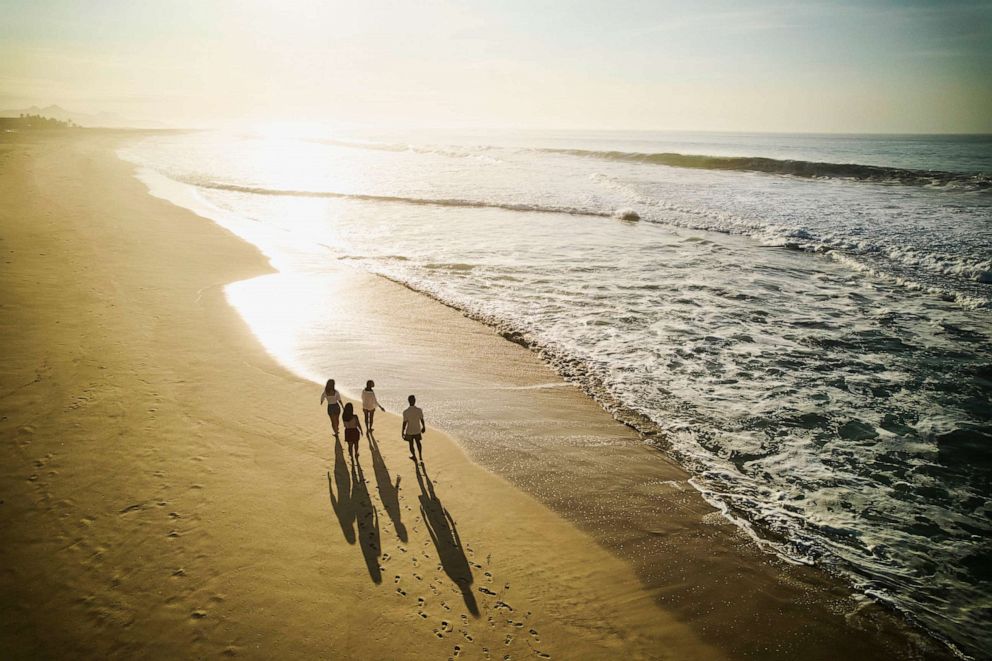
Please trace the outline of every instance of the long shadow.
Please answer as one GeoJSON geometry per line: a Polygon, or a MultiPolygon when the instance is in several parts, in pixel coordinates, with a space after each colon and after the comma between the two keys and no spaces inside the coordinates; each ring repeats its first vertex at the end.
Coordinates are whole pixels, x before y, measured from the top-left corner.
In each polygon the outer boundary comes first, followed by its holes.
{"type": "Polygon", "coordinates": [[[333,484],[330,472],[328,476],[329,494],[332,507],[339,521],[344,537],[349,544],[355,544],[356,538],[354,527],[356,512],[352,498],[352,487],[350,474],[340,441],[335,440],[335,454],[334,475],[333,484]]]}
{"type": "Polygon", "coordinates": [[[433,485],[422,463],[418,462],[416,466],[416,475],[421,492],[419,496],[421,514],[438,554],[443,570],[458,587],[468,610],[475,617],[479,617],[479,610],[471,588],[474,579],[454,521],[436,494],[433,485]]]}
{"type": "Polygon", "coordinates": [[[406,528],[401,519],[401,512],[399,500],[400,477],[397,473],[395,484],[394,485],[379,449],[377,442],[373,434],[369,431],[367,434],[369,441],[374,472],[380,499],[396,531],[399,540],[404,543],[408,541],[408,536],[406,528]]]}
{"type": "Polygon", "coordinates": [[[372,504],[360,463],[356,460],[352,465],[351,479],[352,483],[351,499],[355,508],[357,524],[358,541],[371,579],[377,584],[382,583],[382,576],[379,564],[379,558],[381,546],[377,509],[372,504]]]}

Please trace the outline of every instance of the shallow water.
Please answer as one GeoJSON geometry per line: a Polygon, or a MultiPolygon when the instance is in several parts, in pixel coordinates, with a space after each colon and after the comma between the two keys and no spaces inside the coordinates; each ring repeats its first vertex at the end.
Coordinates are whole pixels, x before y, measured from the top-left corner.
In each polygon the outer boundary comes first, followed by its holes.
{"type": "MultiPolygon", "coordinates": [[[[152,186],[185,184],[185,195],[224,225],[264,249],[280,271],[318,277],[339,259],[394,279],[450,303],[537,348],[558,370],[650,433],[663,431],[664,447],[695,473],[697,487],[729,516],[763,535],[778,552],[795,560],[827,565],[973,655],[992,645],[990,477],[992,473],[992,276],[992,194],[980,184],[991,169],[988,139],[606,134],[426,135],[358,140],[355,136],[292,140],[213,134],[149,138],[124,150],[124,157],[142,165],[152,186]],[[763,172],[681,168],[602,152],[762,157],[958,174],[930,179],[785,176],[763,172]]],[[[316,380],[321,337],[306,316],[280,321],[267,343],[287,343],[274,352],[316,380]]]]}

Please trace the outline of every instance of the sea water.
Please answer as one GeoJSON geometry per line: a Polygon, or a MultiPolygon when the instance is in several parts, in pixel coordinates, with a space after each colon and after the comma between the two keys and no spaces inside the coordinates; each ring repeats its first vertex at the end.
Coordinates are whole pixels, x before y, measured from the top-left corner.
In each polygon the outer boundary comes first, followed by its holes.
{"type": "Polygon", "coordinates": [[[898,609],[966,654],[980,656],[992,647],[992,189],[992,136],[847,136],[586,132],[420,132],[380,134],[329,133],[305,139],[219,132],[160,135],[124,147],[121,156],[140,165],[144,179],[168,178],[223,224],[263,248],[279,270],[317,276],[342,260],[435,297],[533,347],[565,377],[583,387],[619,417],[634,424],[693,473],[695,486],[730,518],[763,538],[767,547],[794,561],[816,563],[844,576],[863,592],[898,609]]]}

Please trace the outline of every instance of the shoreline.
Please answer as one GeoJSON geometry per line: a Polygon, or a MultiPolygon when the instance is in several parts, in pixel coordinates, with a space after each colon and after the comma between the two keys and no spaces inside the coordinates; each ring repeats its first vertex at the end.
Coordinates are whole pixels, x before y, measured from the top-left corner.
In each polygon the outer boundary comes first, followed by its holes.
{"type": "MultiPolygon", "coordinates": [[[[429,483],[403,461],[405,446],[381,444],[381,458],[374,461],[375,484],[370,479],[365,500],[369,517],[379,517],[375,533],[384,538],[391,525],[400,536],[392,516],[406,517],[405,528],[412,539],[417,502],[403,500],[398,486],[391,491],[392,478],[380,481],[380,464],[402,475],[405,490],[420,484],[422,517],[431,520],[432,503],[444,502],[440,511],[454,510],[458,522],[458,536],[472,541],[447,547],[448,563],[440,546],[431,551],[423,529],[418,531],[428,553],[420,578],[414,568],[393,585],[391,569],[409,553],[384,542],[378,549],[360,544],[363,533],[370,533],[356,517],[356,540],[360,551],[340,539],[344,530],[340,517],[331,518],[326,529],[310,540],[307,527],[320,518],[328,519],[327,499],[339,503],[344,472],[335,456],[333,466],[327,466],[328,495],[311,479],[296,481],[291,494],[282,493],[289,484],[268,474],[273,471],[286,478],[312,469],[312,460],[328,456],[325,417],[316,411],[316,387],[290,374],[263,351],[223,294],[228,283],[278,278],[280,274],[257,276],[271,269],[254,249],[198,217],[154,198],[129,173],[130,165],[103,161],[115,157],[101,136],[90,134],[72,146],[75,153],[63,164],[53,145],[32,146],[23,163],[33,177],[78,192],[66,176],[84,178],[80,168],[92,163],[105,177],[99,181],[94,173],[84,174],[90,183],[105,181],[108,190],[91,193],[97,198],[77,204],[91,210],[87,220],[105,224],[97,228],[106,239],[107,222],[94,214],[123,195],[129,212],[148,216],[156,227],[154,236],[147,228],[126,224],[121,216],[113,216],[117,228],[134,235],[116,239],[127,244],[130,260],[111,265],[119,268],[135,264],[115,276],[113,268],[97,264],[98,255],[108,248],[85,243],[92,225],[80,225],[75,230],[78,241],[62,249],[87,248],[90,262],[78,257],[64,295],[55,283],[65,279],[66,268],[49,273],[44,259],[19,270],[18,291],[12,304],[5,295],[4,310],[12,307],[16,314],[19,306],[30,308],[41,320],[39,337],[24,337],[21,327],[4,327],[5,335],[23,343],[57,338],[63,364],[49,369],[67,376],[56,380],[65,389],[64,411],[29,425],[22,420],[28,411],[37,410],[44,398],[31,384],[45,384],[46,376],[14,391],[9,387],[24,380],[13,377],[31,375],[28,364],[4,372],[5,390],[17,397],[3,400],[4,431],[29,441],[3,476],[4,493],[15,494],[4,501],[5,527],[15,532],[13,545],[3,552],[6,585],[15,587],[23,603],[39,603],[37,596],[24,589],[27,573],[17,561],[27,562],[26,550],[46,550],[57,558],[66,542],[89,553],[53,579],[48,579],[58,596],[52,599],[78,633],[61,637],[63,647],[45,647],[39,637],[43,624],[28,610],[8,604],[20,629],[4,625],[3,640],[37,644],[35,649],[75,650],[85,656],[95,655],[98,648],[79,647],[80,639],[90,645],[108,645],[100,638],[117,627],[130,631],[131,647],[117,648],[132,653],[139,650],[170,650],[186,655],[231,649],[251,655],[252,647],[245,642],[252,632],[266,632],[259,655],[271,655],[276,648],[303,656],[332,650],[345,654],[403,656],[403,649],[431,656],[457,652],[472,655],[488,642],[494,657],[506,647],[522,654],[560,654],[562,649],[588,659],[611,651],[644,658],[746,656],[764,651],[766,656],[789,656],[802,649],[813,658],[835,657],[845,646],[869,655],[922,650],[936,652],[915,636],[900,630],[898,624],[872,613],[868,618],[853,618],[888,632],[883,634],[841,625],[845,613],[830,613],[821,599],[813,611],[832,618],[827,624],[805,620],[797,630],[791,622],[796,638],[783,641],[783,621],[796,614],[788,600],[790,595],[816,599],[807,590],[834,590],[817,582],[803,572],[784,571],[793,592],[772,576],[782,568],[768,566],[758,555],[728,558],[745,548],[716,526],[714,535],[700,535],[701,526],[686,523],[706,516],[697,502],[687,502],[683,492],[668,500],[689,512],[672,524],[670,513],[662,513],[670,527],[663,533],[667,554],[691,537],[699,537],[695,545],[680,550],[712,548],[713,539],[723,540],[717,548],[724,566],[723,578],[744,578],[752,597],[766,594],[767,600],[755,608],[770,629],[753,632],[744,646],[733,634],[735,628],[720,628],[714,623],[735,610],[723,602],[715,579],[695,604],[682,603],[693,593],[698,594],[705,569],[684,565],[679,570],[684,585],[673,588],[672,574],[646,582],[646,571],[658,570],[638,565],[628,554],[617,553],[616,544],[633,539],[616,530],[616,520],[604,520],[595,526],[596,511],[573,507],[590,515],[585,521],[567,523],[545,508],[560,512],[574,504],[574,494],[518,488],[542,476],[526,472],[534,466],[500,477],[471,463],[462,454],[463,445],[444,436],[432,437],[428,450],[428,467],[434,480],[429,483]],[[144,476],[147,488],[157,481],[162,496],[128,503],[101,490],[104,499],[94,499],[86,483],[101,474],[93,474],[88,458],[76,457],[77,488],[71,494],[59,493],[62,434],[94,433],[109,420],[113,432],[119,429],[131,410],[112,398],[128,399],[128,388],[147,389],[144,370],[162,370],[152,361],[143,361],[141,351],[150,351],[163,360],[169,359],[147,336],[151,323],[156,341],[165,342],[177,353],[167,367],[178,396],[146,397],[156,415],[139,415],[130,430],[146,430],[155,442],[140,446],[135,459],[130,452],[136,448],[115,449],[114,461],[97,462],[104,469],[125,464],[144,469],[165,465],[144,476]],[[495,594],[471,592],[481,614],[495,613],[498,624],[483,626],[485,615],[480,620],[467,619],[471,640],[459,630],[457,605],[452,616],[429,591],[422,596],[413,587],[428,578],[438,590],[452,592],[452,573],[464,575],[467,563],[475,588],[485,587],[495,594]],[[90,271],[100,269],[111,291],[87,290],[84,303],[97,302],[100,315],[77,309],[76,335],[55,328],[63,319],[43,318],[44,310],[33,310],[30,292],[44,291],[62,306],[71,300],[72,287],[92,286],[90,271]],[[119,536],[125,530],[130,534],[152,528],[172,545],[171,564],[161,563],[162,576],[137,576],[139,588],[133,587],[135,575],[146,573],[147,564],[137,563],[119,536]],[[174,594],[175,600],[142,606],[134,600],[139,594],[153,595],[156,587],[172,586],[198,569],[225,588],[174,594]],[[354,596],[347,603],[321,603],[345,623],[323,631],[323,620],[300,610],[300,601],[311,600],[317,585],[354,596]],[[107,358],[122,358],[105,376],[127,376],[119,379],[92,379],[94,372],[88,369],[87,378],[79,379],[80,362],[92,361],[91,354],[80,354],[72,344],[81,332],[93,346],[102,344],[107,358]],[[513,599],[523,599],[533,616],[523,627],[516,627],[520,619],[498,604],[512,603],[502,590],[488,588],[485,572],[513,584],[513,599]],[[170,341],[175,329],[162,322],[163,312],[192,311],[198,328],[181,328],[180,333],[198,342],[170,341]],[[195,273],[169,273],[151,265],[158,247],[182,258],[195,273]],[[58,544],[42,540],[35,535],[48,523],[64,519],[79,523],[68,533],[64,528],[58,544]],[[196,522],[189,530],[178,524],[187,514],[177,509],[164,518],[174,499],[194,503],[196,522]],[[266,502],[256,487],[303,505],[304,516],[266,502]],[[352,640],[349,628],[366,629],[369,614],[385,634],[373,639],[352,640]],[[317,557],[327,552],[337,563],[359,569],[358,575],[327,577],[337,564],[317,557]],[[223,549],[236,559],[213,567],[202,555],[223,549]],[[295,534],[289,540],[273,539],[270,525],[284,521],[295,534]],[[187,453],[179,462],[164,452],[159,443],[164,437],[187,453]],[[130,336],[119,340],[103,337],[108,327],[130,327],[130,336]],[[258,614],[256,608],[293,612],[298,621],[258,614]],[[238,511],[238,496],[252,503],[249,516],[230,514],[238,511]],[[24,484],[23,470],[33,458],[37,477],[24,484]],[[199,480],[181,488],[164,477],[174,468],[184,483],[199,480]],[[277,578],[251,570],[252,562],[265,564],[277,578]],[[602,621],[602,604],[610,604],[611,617],[606,632],[602,621]],[[25,498],[25,489],[44,489],[39,499],[25,498]],[[430,575],[429,558],[440,555],[441,565],[430,575]],[[418,597],[421,610],[433,611],[423,618],[410,607],[418,597]],[[488,506],[495,494],[500,496],[499,516],[488,506]],[[121,517],[150,518],[136,528],[121,517]],[[498,559],[494,565],[478,563],[483,552],[498,559]],[[181,641],[168,642],[167,638],[180,630],[187,636],[181,641]],[[380,563],[381,583],[368,584],[380,563]],[[141,292],[151,288],[159,309],[141,292]],[[95,527],[103,533],[103,543],[93,543],[95,527]],[[177,277],[187,286],[161,286],[177,277]],[[210,249],[223,251],[230,259],[222,262],[210,249]],[[154,418],[171,414],[168,424],[159,425],[154,418]],[[290,452],[294,438],[305,439],[295,452],[290,452]],[[16,511],[34,518],[27,522],[10,514],[16,511]],[[131,303],[130,310],[112,310],[118,303],[131,303]],[[124,317],[141,311],[141,323],[124,317]],[[72,419],[94,407],[92,417],[72,419]],[[197,443],[181,440],[192,430],[197,443]],[[207,248],[191,241],[192,236],[207,242],[207,248]],[[271,442],[274,437],[288,444],[285,448],[271,442]],[[234,339],[238,350],[223,349],[234,339]],[[196,300],[185,301],[183,295],[196,293],[196,300]],[[108,501],[124,506],[108,510],[108,501]],[[183,233],[170,224],[180,220],[183,233]],[[163,241],[153,249],[146,242],[163,241]],[[197,374],[197,380],[188,381],[187,374],[197,374]],[[501,647],[506,635],[515,637],[501,647]],[[134,262],[137,254],[149,261],[134,262]],[[88,394],[79,403],[79,390],[88,394]],[[151,610],[156,604],[166,615],[151,610]],[[541,633],[527,635],[528,627],[541,633]],[[176,551],[177,543],[190,546],[176,551]],[[39,454],[46,446],[54,452],[39,454]]],[[[420,302],[411,304],[430,320],[424,325],[429,336],[440,322],[447,333],[469,335],[461,350],[492,349],[494,340],[505,344],[494,332],[479,333],[468,326],[473,323],[453,311],[425,310],[420,302]]],[[[613,431],[620,454],[637,462],[655,451],[644,448],[631,434],[613,431]]],[[[19,209],[33,210],[58,228],[61,214],[74,214],[70,196],[56,211],[38,209],[48,202],[26,198],[19,209]]],[[[381,300],[398,301],[402,297],[383,283],[369,284],[375,276],[351,274],[360,291],[373,287],[381,300]]],[[[4,247],[23,241],[25,220],[17,224],[5,213],[4,247]]],[[[10,178],[20,176],[3,154],[4,198],[16,197],[10,178]]],[[[471,456],[482,455],[482,466],[500,457],[498,448],[488,452],[469,446],[471,456]]],[[[26,348],[19,361],[36,357],[50,342],[26,348]]],[[[588,447],[566,454],[584,461],[604,461],[590,455],[588,447]]],[[[124,478],[114,481],[124,492],[142,492],[124,478]]],[[[378,425],[394,433],[395,417],[382,417],[378,425]]],[[[50,237],[31,237],[47,254],[52,240],[50,237]]],[[[513,359],[530,366],[536,357],[522,348],[529,358],[513,359]]],[[[137,544],[152,551],[150,534],[137,544]]],[[[588,398],[584,406],[596,407],[602,417],[610,417],[588,398]]],[[[98,443],[87,447],[98,456],[103,450],[98,443]]],[[[735,586],[722,585],[724,601],[735,586]]],[[[48,566],[46,560],[34,559],[35,569],[48,566]]],[[[834,594],[827,602],[841,604],[844,598],[834,594]]],[[[676,482],[689,479],[675,468],[676,482]]],[[[433,522],[444,527],[444,516],[433,522]]],[[[737,630],[750,625],[734,622],[737,630]]]]}

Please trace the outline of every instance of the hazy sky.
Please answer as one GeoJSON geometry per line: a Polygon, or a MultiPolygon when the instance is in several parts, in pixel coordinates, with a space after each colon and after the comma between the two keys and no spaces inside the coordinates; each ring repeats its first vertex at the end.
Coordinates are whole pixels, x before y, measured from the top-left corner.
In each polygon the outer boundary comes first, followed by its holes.
{"type": "Polygon", "coordinates": [[[992,132],[992,0],[899,1],[867,0],[689,2],[614,0],[525,0],[448,2],[351,0],[347,2],[182,0],[0,1],[0,109],[55,103],[80,112],[113,111],[132,118],[159,119],[178,126],[278,120],[380,125],[878,132],[992,132]]]}

